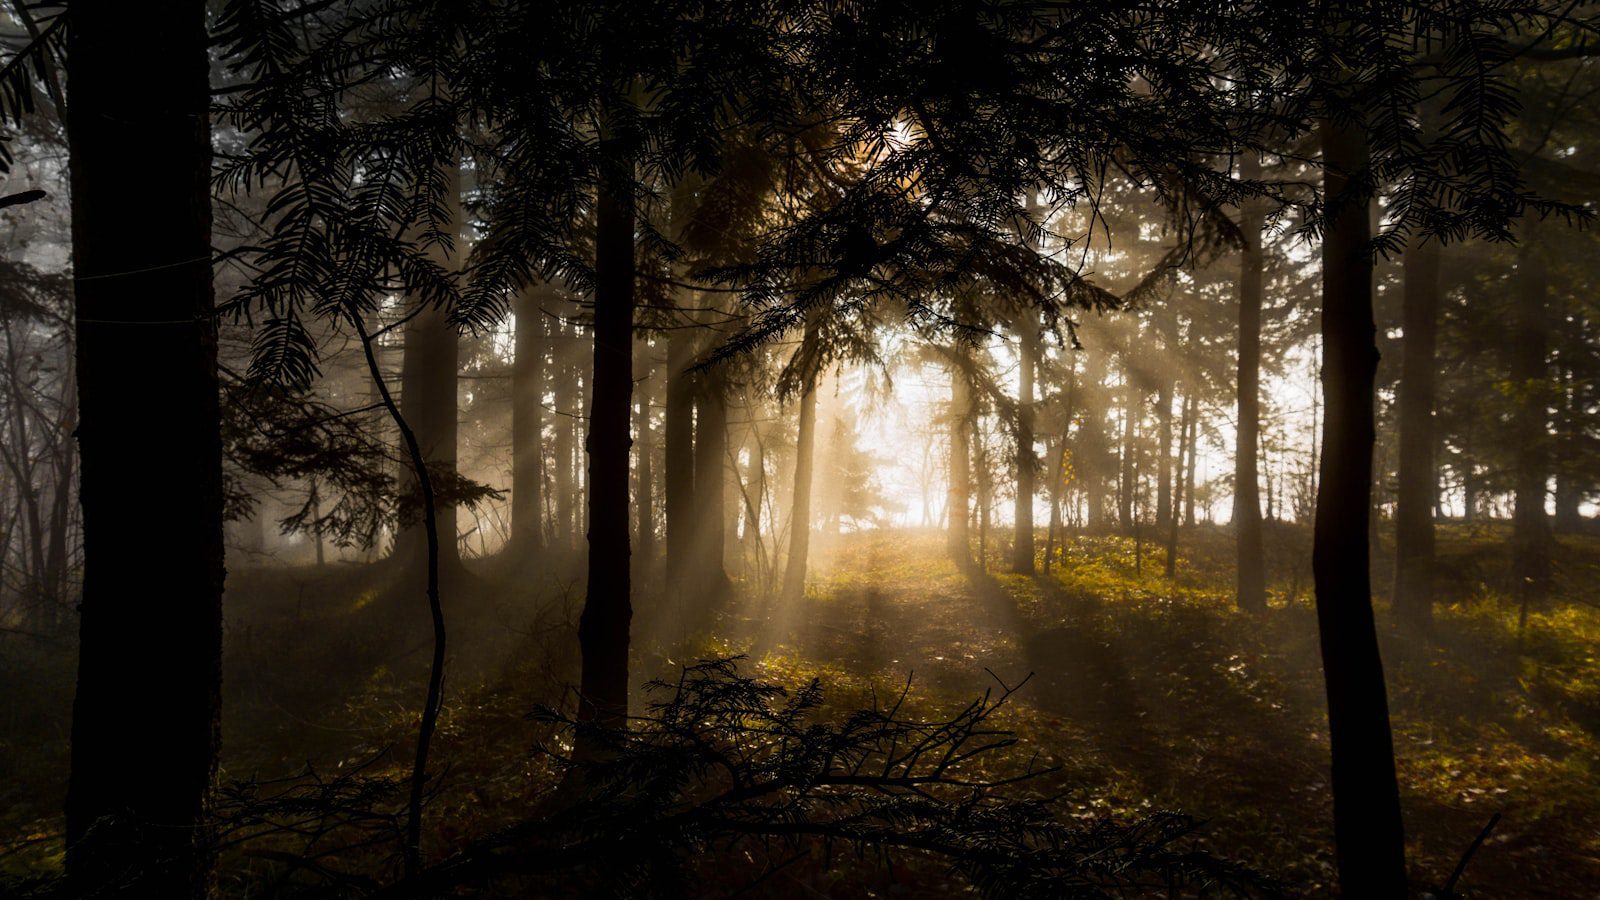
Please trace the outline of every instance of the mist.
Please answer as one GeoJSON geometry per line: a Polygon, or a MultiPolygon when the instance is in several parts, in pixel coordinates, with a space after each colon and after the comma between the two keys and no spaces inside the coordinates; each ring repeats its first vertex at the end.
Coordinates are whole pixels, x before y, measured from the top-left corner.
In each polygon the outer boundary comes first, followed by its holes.
{"type": "Polygon", "coordinates": [[[1292,11],[1247,5],[910,2],[650,3],[185,0],[152,5],[83,0],[6,7],[0,26],[0,897],[925,897],[1585,897],[1600,883],[1600,387],[1596,12],[1589,4],[1361,3],[1292,11]]]}

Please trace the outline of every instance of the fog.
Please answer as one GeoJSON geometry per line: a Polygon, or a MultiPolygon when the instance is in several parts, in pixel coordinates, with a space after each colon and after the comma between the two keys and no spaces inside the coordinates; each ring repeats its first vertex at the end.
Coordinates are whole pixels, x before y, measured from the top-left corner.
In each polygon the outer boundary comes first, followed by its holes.
{"type": "Polygon", "coordinates": [[[1296,15],[1250,6],[914,3],[200,2],[124,5],[87,0],[0,13],[0,897],[923,897],[1584,897],[1600,882],[1600,415],[1598,20],[1589,4],[1337,4],[1296,15]]]}

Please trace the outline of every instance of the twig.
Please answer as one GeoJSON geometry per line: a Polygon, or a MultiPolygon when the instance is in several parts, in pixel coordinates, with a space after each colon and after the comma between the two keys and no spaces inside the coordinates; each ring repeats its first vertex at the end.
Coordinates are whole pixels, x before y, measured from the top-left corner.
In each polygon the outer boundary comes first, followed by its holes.
{"type": "Polygon", "coordinates": [[[358,311],[351,309],[348,314],[360,339],[367,364],[383,405],[400,432],[407,448],[411,464],[423,495],[423,508],[427,555],[427,593],[433,629],[433,652],[427,694],[419,728],[418,739],[411,780],[404,852],[406,873],[411,877],[421,871],[420,835],[427,762],[431,740],[440,713],[445,661],[446,631],[440,598],[439,577],[440,558],[436,506],[434,488],[418,440],[392,397],[373,351],[373,342],[358,311]]]}
{"type": "Polygon", "coordinates": [[[1455,897],[1454,888],[1471,859],[1492,832],[1501,818],[1501,813],[1495,812],[1467,849],[1442,887],[1440,893],[1443,898],[1455,897]]]}

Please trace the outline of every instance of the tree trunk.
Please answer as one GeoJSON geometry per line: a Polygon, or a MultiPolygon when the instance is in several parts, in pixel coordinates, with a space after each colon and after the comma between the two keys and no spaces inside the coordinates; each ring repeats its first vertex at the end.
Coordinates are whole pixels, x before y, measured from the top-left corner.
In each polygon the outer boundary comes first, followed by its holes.
{"type": "Polygon", "coordinates": [[[1507,346],[1511,354],[1511,376],[1516,398],[1515,502],[1513,514],[1513,576],[1526,618],[1527,604],[1544,599],[1549,589],[1551,532],[1545,505],[1550,471],[1547,355],[1549,326],[1546,310],[1549,277],[1545,263],[1538,251],[1526,243],[1518,258],[1519,277],[1522,293],[1513,316],[1514,333],[1507,346]]]}
{"type": "Polygon", "coordinates": [[[1039,351],[1039,331],[1030,313],[1023,318],[1019,332],[1019,384],[1015,464],[1017,472],[1012,563],[1012,572],[1033,575],[1035,560],[1034,503],[1036,492],[1036,470],[1038,462],[1034,449],[1034,432],[1035,418],[1034,399],[1035,373],[1039,351]]]}
{"type": "Polygon", "coordinates": [[[544,377],[546,344],[544,337],[546,328],[540,288],[519,292],[514,301],[516,329],[512,378],[512,457],[511,549],[516,556],[539,554],[543,549],[543,478],[544,450],[542,441],[544,377]]]}
{"type": "Polygon", "coordinates": [[[977,521],[978,529],[978,567],[980,572],[988,572],[987,542],[992,520],[992,470],[988,456],[988,445],[983,434],[981,417],[975,412],[971,419],[971,433],[976,460],[977,521]]]}
{"type": "Polygon", "coordinates": [[[214,853],[205,813],[218,756],[224,555],[220,421],[211,261],[209,78],[205,4],[196,0],[151,4],[81,0],[70,8],[69,120],[81,486],[85,562],[77,688],[72,720],[70,781],[66,801],[66,867],[70,894],[196,898],[206,895],[214,853]],[[139,137],[129,140],[128,111],[139,110],[139,137]],[[129,742],[155,743],[159,752],[135,753],[129,742]]]}
{"type": "MultiPolygon", "coordinates": [[[[1186,386],[1179,432],[1180,438],[1178,457],[1178,469],[1167,536],[1166,555],[1164,575],[1170,579],[1175,577],[1179,543],[1180,506],[1184,501],[1186,493],[1184,473],[1185,453],[1191,461],[1194,453],[1193,436],[1193,421],[1195,406],[1194,389],[1186,386]]],[[[1192,494],[1192,466],[1190,466],[1187,493],[1192,494]]]]}
{"type": "Polygon", "coordinates": [[[1559,419],[1556,429],[1557,446],[1553,528],[1557,533],[1575,533],[1583,528],[1581,508],[1585,492],[1581,484],[1579,471],[1583,461],[1582,449],[1584,404],[1581,398],[1582,388],[1573,370],[1572,359],[1575,347],[1587,346],[1581,319],[1566,334],[1564,339],[1571,342],[1557,352],[1562,359],[1558,387],[1559,419]]]}
{"type": "Polygon", "coordinates": [[[576,375],[571,361],[572,337],[564,333],[559,352],[552,394],[556,416],[554,440],[554,473],[555,513],[551,531],[550,545],[562,554],[572,551],[575,518],[574,507],[576,488],[574,473],[574,427],[581,402],[576,375]]]}
{"type": "Polygon", "coordinates": [[[1413,241],[1404,259],[1402,372],[1399,390],[1399,455],[1397,500],[1395,516],[1396,552],[1393,613],[1401,622],[1424,629],[1431,624],[1434,553],[1434,529],[1433,512],[1437,490],[1437,475],[1434,464],[1435,437],[1433,423],[1436,357],[1435,353],[1439,299],[1439,243],[1435,240],[1413,241]]]}
{"type": "Polygon", "coordinates": [[[1062,532],[1061,495],[1066,477],[1066,463],[1070,452],[1071,426],[1076,414],[1075,406],[1077,381],[1074,361],[1068,363],[1067,374],[1068,381],[1060,435],[1050,470],[1050,491],[1051,515],[1044,561],[1044,571],[1049,574],[1056,551],[1056,542],[1064,543],[1064,536],[1062,532]]]}
{"type": "Polygon", "coordinates": [[[964,569],[971,565],[971,548],[969,531],[971,482],[970,437],[972,416],[972,404],[970,376],[965,366],[959,362],[951,366],[952,398],[949,417],[949,455],[947,551],[951,559],[964,569]]]}
{"type": "Polygon", "coordinates": [[[741,472],[740,457],[749,438],[753,415],[748,404],[741,404],[740,409],[743,418],[735,425],[731,420],[725,429],[724,463],[723,546],[722,560],[726,571],[730,568],[735,572],[740,572],[742,568],[741,524],[743,516],[744,479],[741,472]]]}
{"type": "Polygon", "coordinates": [[[693,331],[681,324],[669,333],[664,444],[664,493],[667,584],[674,593],[683,587],[685,573],[691,568],[694,539],[695,480],[694,461],[695,432],[693,376],[688,372],[695,355],[693,331]]]}
{"type": "Polygon", "coordinates": [[[1134,480],[1135,466],[1135,444],[1137,413],[1140,403],[1140,391],[1136,386],[1130,360],[1125,359],[1123,374],[1123,414],[1120,459],[1120,472],[1118,480],[1118,512],[1121,529],[1126,534],[1132,534],[1134,523],[1134,497],[1137,487],[1134,480]]]}
{"type": "Polygon", "coordinates": [[[1086,506],[1085,524],[1092,531],[1103,529],[1106,524],[1106,499],[1105,494],[1106,466],[1109,456],[1106,423],[1107,414],[1106,405],[1108,361],[1104,346],[1090,345],[1085,348],[1085,377],[1082,384],[1084,419],[1076,445],[1078,450],[1074,465],[1083,486],[1086,506]]]}
{"type": "Polygon", "coordinates": [[[1357,180],[1369,164],[1365,136],[1358,126],[1330,121],[1321,123],[1327,220],[1323,248],[1323,385],[1326,407],[1313,553],[1317,616],[1329,717],[1336,846],[1341,892],[1347,898],[1402,898],[1407,895],[1403,831],[1384,678],[1371,603],[1368,535],[1374,441],[1374,381],[1377,362],[1367,197],[1357,180]]]}
{"type": "Polygon", "coordinates": [[[761,530],[767,477],[762,419],[764,410],[747,388],[745,394],[747,417],[746,446],[748,459],[739,493],[735,499],[738,503],[743,526],[740,535],[740,551],[748,583],[765,593],[766,573],[764,543],[761,530]]]}
{"type": "MultiPolygon", "coordinates": [[[[458,459],[458,391],[459,335],[443,307],[429,306],[419,311],[405,326],[401,392],[401,411],[418,440],[431,471],[455,472],[458,459]]],[[[447,572],[460,567],[456,505],[446,502],[435,511],[440,537],[440,569],[447,572]]],[[[404,565],[420,564],[424,541],[420,520],[407,526],[401,533],[396,552],[404,565]]],[[[445,167],[447,198],[456,232],[461,222],[459,166],[445,167]]],[[[432,252],[436,262],[453,270],[460,253],[439,245],[432,252]]]]}
{"type": "Polygon", "coordinates": [[[642,380],[636,407],[635,431],[637,435],[636,467],[637,483],[635,498],[637,533],[634,558],[642,573],[647,574],[656,554],[655,528],[654,441],[652,409],[658,370],[651,357],[651,349],[646,345],[640,345],[641,358],[646,375],[642,380]]]}
{"type": "MultiPolygon", "coordinates": [[[[1244,242],[1239,283],[1239,321],[1237,373],[1237,411],[1233,521],[1236,539],[1237,601],[1239,608],[1256,613],[1266,609],[1265,567],[1259,489],[1258,453],[1259,447],[1261,334],[1264,254],[1261,242],[1262,218],[1258,203],[1247,199],[1240,208],[1240,227],[1244,242]]],[[[1241,173],[1248,178],[1260,177],[1260,165],[1251,154],[1247,154],[1241,173]]]]}
{"type": "Polygon", "coordinates": [[[816,417],[816,373],[812,373],[806,382],[799,413],[793,494],[791,501],[790,541],[784,576],[783,597],[791,601],[803,595],[807,571],[812,514],[811,507],[815,445],[816,417]]]}
{"type": "Polygon", "coordinates": [[[1189,416],[1188,433],[1188,456],[1184,478],[1186,485],[1183,501],[1185,527],[1194,527],[1196,523],[1195,507],[1196,489],[1198,418],[1198,409],[1194,393],[1190,391],[1191,412],[1189,416]]]}
{"type": "Polygon", "coordinates": [[[730,585],[725,566],[727,477],[727,401],[724,377],[719,371],[701,373],[695,394],[696,434],[694,449],[695,510],[694,514],[695,548],[690,576],[700,587],[700,599],[707,602],[721,597],[730,585]]]}
{"type": "Polygon", "coordinates": [[[57,610],[52,617],[52,623],[57,623],[67,595],[66,589],[69,547],[68,536],[73,497],[72,482],[74,463],[74,448],[70,441],[63,439],[74,432],[76,415],[75,402],[67,398],[63,404],[64,410],[63,417],[57,431],[59,443],[56,453],[49,535],[46,556],[46,583],[57,610]]]}
{"type": "Polygon", "coordinates": [[[588,458],[588,591],[578,629],[582,660],[578,718],[614,728],[625,725],[628,706],[628,672],[631,616],[629,466],[635,272],[635,213],[631,166],[614,152],[606,156],[613,171],[603,171],[599,181],[596,214],[596,279],[594,325],[594,357],[586,446],[588,458]]]}
{"type": "MultiPolygon", "coordinates": [[[[1173,513],[1173,461],[1172,457],[1173,425],[1172,406],[1175,386],[1170,367],[1163,367],[1167,369],[1158,387],[1158,454],[1156,528],[1166,528],[1173,513]]],[[[1165,345],[1171,353],[1175,349],[1175,342],[1169,338],[1165,345]]]]}

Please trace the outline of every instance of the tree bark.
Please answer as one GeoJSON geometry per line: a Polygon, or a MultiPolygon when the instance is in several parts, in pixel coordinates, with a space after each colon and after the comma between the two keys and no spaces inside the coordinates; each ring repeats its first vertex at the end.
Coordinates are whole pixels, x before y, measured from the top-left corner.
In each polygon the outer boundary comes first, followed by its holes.
{"type": "Polygon", "coordinates": [[[1193,438],[1193,421],[1195,406],[1193,387],[1186,387],[1179,432],[1180,438],[1178,457],[1178,469],[1167,535],[1166,554],[1164,574],[1168,580],[1175,577],[1179,543],[1179,526],[1181,518],[1181,506],[1187,493],[1192,493],[1192,465],[1189,469],[1190,475],[1187,492],[1183,475],[1186,453],[1191,461],[1194,453],[1193,438]]]}
{"type": "MultiPolygon", "coordinates": [[[[430,306],[419,311],[405,326],[401,390],[401,412],[415,433],[431,470],[455,472],[458,460],[458,393],[459,335],[444,307],[430,306]]],[[[443,502],[435,512],[440,536],[440,565],[447,572],[460,568],[457,505],[443,502]]],[[[420,519],[403,529],[396,550],[401,562],[410,565],[418,562],[424,551],[420,519]]],[[[461,222],[459,166],[445,167],[447,201],[457,233],[461,222]]],[[[449,269],[456,269],[460,247],[448,248],[440,246],[431,251],[437,262],[449,269]]],[[[459,234],[453,235],[459,245],[459,234]]]]}
{"type": "Polygon", "coordinates": [[[1035,420],[1034,397],[1035,373],[1039,351],[1039,332],[1031,310],[1023,317],[1019,332],[1019,386],[1015,464],[1017,472],[1012,569],[1015,573],[1032,575],[1035,570],[1034,502],[1036,491],[1036,470],[1038,462],[1034,449],[1034,430],[1035,420]]]}
{"type": "Polygon", "coordinates": [[[629,466],[635,272],[635,210],[632,165],[615,150],[605,156],[610,171],[600,173],[596,211],[596,279],[594,325],[594,356],[586,446],[588,461],[588,593],[578,627],[582,659],[578,720],[610,727],[622,727],[626,724],[631,616],[629,466]]]}
{"type": "MultiPolygon", "coordinates": [[[[1240,208],[1240,228],[1244,242],[1239,283],[1239,320],[1237,372],[1237,411],[1233,521],[1236,541],[1237,603],[1240,608],[1255,613],[1266,609],[1265,567],[1258,472],[1261,340],[1264,256],[1261,240],[1263,222],[1258,203],[1247,199],[1240,208]]],[[[1247,153],[1242,175],[1248,178],[1260,177],[1260,164],[1247,153]]]]}
{"type": "Polygon", "coordinates": [[[571,360],[572,335],[564,333],[557,355],[557,365],[552,394],[556,416],[553,459],[554,467],[553,488],[555,495],[555,514],[551,529],[550,546],[563,554],[573,550],[576,487],[574,469],[574,434],[578,411],[582,408],[577,376],[571,360]]]}
{"type": "Polygon", "coordinates": [[[730,585],[725,567],[727,478],[728,416],[725,380],[720,371],[702,372],[695,392],[696,436],[694,450],[695,508],[694,515],[695,541],[691,577],[699,586],[701,599],[708,602],[720,598],[730,585]]]}
{"type": "Polygon", "coordinates": [[[1118,508],[1119,522],[1123,532],[1131,536],[1134,526],[1134,495],[1137,489],[1135,482],[1135,446],[1136,426],[1142,391],[1136,386],[1131,360],[1125,359],[1123,370],[1123,413],[1120,458],[1120,472],[1118,480],[1118,508]]]}
{"type": "Polygon", "coordinates": [[[971,487],[970,435],[973,415],[970,376],[965,366],[959,362],[951,366],[952,399],[949,416],[949,455],[947,551],[951,559],[964,569],[971,565],[970,519],[971,487]]]}
{"type": "Polygon", "coordinates": [[[1549,283],[1547,267],[1539,251],[1529,244],[1525,244],[1518,261],[1521,295],[1515,307],[1512,340],[1507,344],[1511,354],[1511,376],[1516,398],[1515,502],[1513,513],[1513,577],[1526,619],[1528,603],[1543,600],[1549,591],[1551,534],[1546,507],[1550,471],[1547,352],[1549,340],[1549,326],[1546,308],[1549,283]]]}
{"type": "Polygon", "coordinates": [[[1044,571],[1048,575],[1053,564],[1057,542],[1064,544],[1063,526],[1061,514],[1061,494],[1066,478],[1066,463],[1069,458],[1072,423],[1076,415],[1076,397],[1077,379],[1074,361],[1068,363],[1066,396],[1059,439],[1050,469],[1050,493],[1051,515],[1044,558],[1044,571]]]}
{"type": "Polygon", "coordinates": [[[1399,401],[1399,455],[1397,501],[1395,514],[1396,552],[1393,612],[1399,621],[1423,629],[1431,625],[1434,557],[1434,509],[1437,490],[1437,475],[1434,464],[1435,436],[1433,422],[1435,383],[1437,322],[1439,302],[1439,243],[1435,240],[1413,241],[1404,259],[1403,326],[1403,354],[1399,401]]]}
{"type": "Polygon", "coordinates": [[[1557,442],[1553,529],[1556,533],[1576,533],[1583,529],[1581,506],[1586,492],[1581,480],[1580,469],[1583,462],[1583,420],[1586,404],[1583,398],[1583,386],[1577,378],[1572,361],[1575,351],[1589,344],[1582,319],[1575,321],[1564,336],[1565,344],[1558,353],[1562,360],[1559,368],[1557,442]]]}
{"type": "MultiPolygon", "coordinates": [[[[1167,371],[1162,375],[1158,390],[1158,445],[1157,504],[1155,523],[1158,529],[1166,528],[1173,513],[1173,461],[1172,457],[1173,429],[1173,416],[1172,407],[1175,390],[1175,380],[1168,366],[1167,371]]],[[[1176,343],[1169,335],[1165,345],[1170,353],[1175,350],[1176,343]]]]}
{"type": "Polygon", "coordinates": [[[807,571],[812,514],[811,507],[815,446],[817,396],[816,391],[817,373],[811,373],[806,382],[799,413],[794,483],[791,506],[790,541],[784,576],[783,597],[791,601],[803,595],[807,571]]]}
{"type": "Polygon", "coordinates": [[[654,441],[652,406],[658,369],[650,355],[650,348],[646,345],[639,345],[646,377],[641,379],[636,406],[635,431],[637,435],[636,468],[637,477],[635,500],[637,533],[634,557],[642,572],[647,572],[656,557],[655,520],[654,441]]]}
{"type": "Polygon", "coordinates": [[[214,852],[206,812],[218,754],[224,562],[220,419],[211,260],[209,77],[205,4],[196,0],[151,4],[82,0],[69,9],[70,155],[81,488],[85,561],[77,687],[72,720],[70,781],[66,801],[66,867],[70,894],[196,898],[207,894],[214,852]],[[129,140],[128,111],[138,110],[139,137],[129,140]],[[129,747],[142,737],[160,752],[138,754],[129,747]]]}
{"type": "Polygon", "coordinates": [[[1196,523],[1196,486],[1198,421],[1199,417],[1194,392],[1190,391],[1190,411],[1188,429],[1188,455],[1184,478],[1186,486],[1183,499],[1184,519],[1185,527],[1194,527],[1196,523]]]}
{"type": "Polygon", "coordinates": [[[1106,524],[1106,500],[1105,496],[1106,466],[1109,456],[1106,428],[1106,381],[1108,370],[1107,355],[1102,341],[1100,346],[1091,345],[1085,348],[1085,377],[1082,386],[1084,413],[1074,464],[1084,489],[1087,527],[1092,531],[1103,529],[1106,524]]]}
{"type": "Polygon", "coordinates": [[[539,554],[544,549],[543,512],[544,449],[542,439],[546,341],[544,337],[546,328],[540,288],[519,292],[513,302],[516,328],[512,379],[512,464],[511,543],[513,552],[519,556],[539,554]]]}
{"type": "Polygon", "coordinates": [[[1377,364],[1367,195],[1358,182],[1369,162],[1365,136],[1358,125],[1327,120],[1321,126],[1327,218],[1323,248],[1322,382],[1326,403],[1313,552],[1316,604],[1330,728],[1336,849],[1341,891],[1344,897],[1401,898],[1407,896],[1403,833],[1384,677],[1371,602],[1368,536],[1374,439],[1374,379],[1377,364]]]}
{"type": "Polygon", "coordinates": [[[664,499],[667,584],[675,592],[682,589],[685,575],[691,565],[694,536],[695,483],[694,460],[695,437],[693,376],[689,372],[695,356],[693,331],[680,324],[668,336],[668,351],[664,446],[664,499]]]}

